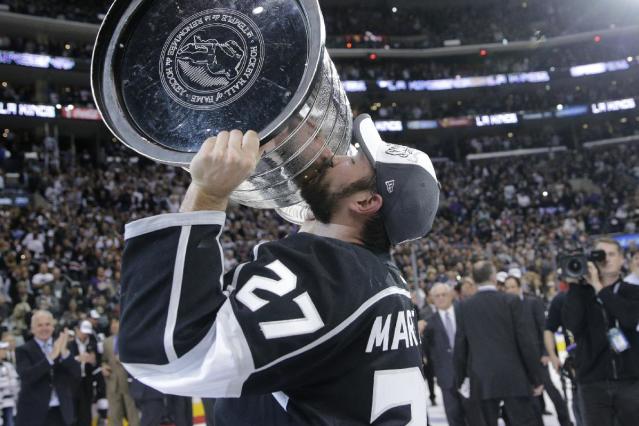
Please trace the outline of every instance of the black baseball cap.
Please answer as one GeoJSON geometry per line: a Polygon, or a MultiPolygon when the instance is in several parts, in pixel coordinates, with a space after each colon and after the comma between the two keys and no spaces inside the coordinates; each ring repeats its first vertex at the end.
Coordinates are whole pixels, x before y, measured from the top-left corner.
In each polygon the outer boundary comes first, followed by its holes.
{"type": "Polygon", "coordinates": [[[427,154],[421,151],[404,146],[387,143],[382,140],[370,115],[362,114],[355,120],[353,128],[354,142],[358,143],[375,170],[378,193],[384,198],[381,212],[388,237],[392,245],[421,238],[431,230],[438,207],[440,188],[432,162],[427,154]]]}

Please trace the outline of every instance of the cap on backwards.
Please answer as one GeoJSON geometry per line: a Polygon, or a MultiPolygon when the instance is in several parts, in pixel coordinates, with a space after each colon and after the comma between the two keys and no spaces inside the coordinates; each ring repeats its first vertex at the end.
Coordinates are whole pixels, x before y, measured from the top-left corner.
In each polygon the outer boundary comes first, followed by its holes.
{"type": "Polygon", "coordinates": [[[389,240],[393,245],[423,237],[431,230],[438,207],[440,190],[433,165],[428,155],[418,150],[398,145],[383,142],[370,116],[364,114],[357,117],[354,124],[354,136],[376,171],[377,189],[383,200],[381,212],[389,240]]]}

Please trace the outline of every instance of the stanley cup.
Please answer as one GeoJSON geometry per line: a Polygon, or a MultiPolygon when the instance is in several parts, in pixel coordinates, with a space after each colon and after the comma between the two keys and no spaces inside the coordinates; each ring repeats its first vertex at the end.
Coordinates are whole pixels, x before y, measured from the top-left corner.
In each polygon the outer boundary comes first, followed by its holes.
{"type": "Polygon", "coordinates": [[[107,126],[120,141],[133,150],[155,161],[186,168],[204,140],[223,130],[258,130],[264,154],[252,176],[233,192],[231,198],[241,204],[258,208],[282,208],[302,202],[298,183],[307,170],[314,168],[329,155],[347,153],[351,137],[352,115],[349,103],[334,66],[325,47],[325,30],[318,0],[115,0],[99,30],[92,61],[92,83],[94,98],[107,126]]]}

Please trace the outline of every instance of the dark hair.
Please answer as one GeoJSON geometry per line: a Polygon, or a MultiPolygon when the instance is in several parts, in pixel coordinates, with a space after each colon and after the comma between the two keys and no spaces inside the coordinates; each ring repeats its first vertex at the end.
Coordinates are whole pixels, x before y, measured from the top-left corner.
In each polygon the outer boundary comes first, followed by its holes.
{"type": "MultiPolygon", "coordinates": [[[[334,193],[330,193],[326,182],[321,182],[321,179],[315,179],[301,186],[301,192],[302,196],[309,206],[316,219],[322,223],[329,223],[336,208],[340,200],[361,191],[370,191],[372,194],[377,192],[377,183],[375,175],[373,175],[354,182],[339,191],[334,193]]],[[[368,219],[363,227],[361,238],[364,244],[374,251],[385,252],[389,252],[391,245],[387,234],[381,213],[382,212],[378,212],[368,219]]]]}
{"type": "Polygon", "coordinates": [[[495,269],[491,261],[483,260],[482,261],[476,262],[473,266],[472,273],[473,279],[477,284],[481,284],[490,281],[491,278],[495,271],[495,269]]]}

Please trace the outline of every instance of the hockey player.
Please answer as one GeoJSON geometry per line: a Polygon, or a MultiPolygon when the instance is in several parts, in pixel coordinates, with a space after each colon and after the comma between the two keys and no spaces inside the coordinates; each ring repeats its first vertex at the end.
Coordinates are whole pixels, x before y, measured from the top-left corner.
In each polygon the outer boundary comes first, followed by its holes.
{"type": "Polygon", "coordinates": [[[353,425],[358,424],[423,426],[427,423],[426,400],[417,324],[408,289],[389,255],[391,245],[423,237],[431,228],[438,205],[439,187],[430,158],[420,151],[382,142],[370,117],[362,115],[354,123],[354,139],[362,148],[355,156],[324,155],[324,167],[307,174],[301,190],[316,219],[304,225],[299,233],[280,240],[261,244],[254,249],[252,262],[241,264],[225,275],[219,237],[224,231],[225,213],[230,193],[252,173],[260,156],[256,132],[223,132],[205,142],[189,167],[192,179],[180,212],[142,219],[126,225],[122,277],[122,313],[120,335],[120,357],[128,371],[140,381],[167,394],[220,398],[216,404],[216,425],[353,425]]]}

